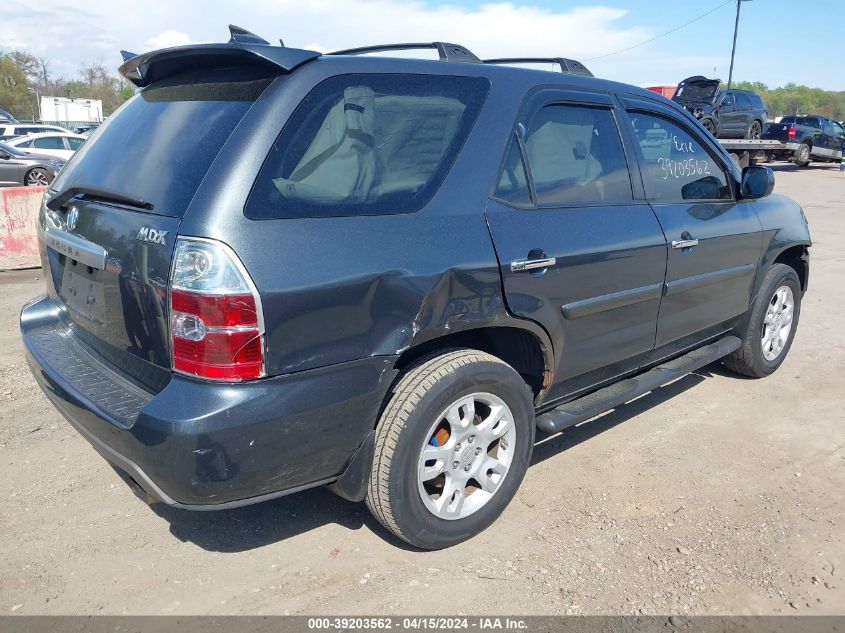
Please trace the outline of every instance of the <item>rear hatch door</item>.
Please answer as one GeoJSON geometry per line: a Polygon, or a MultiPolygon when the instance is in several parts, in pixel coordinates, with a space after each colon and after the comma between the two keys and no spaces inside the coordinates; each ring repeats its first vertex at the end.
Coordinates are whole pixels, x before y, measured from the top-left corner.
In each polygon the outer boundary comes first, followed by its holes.
{"type": "Polygon", "coordinates": [[[709,79],[702,76],[695,76],[682,80],[678,85],[673,100],[682,104],[690,103],[713,104],[720,85],[720,79],[709,79]]]}
{"type": "Polygon", "coordinates": [[[45,197],[44,219],[45,235],[44,267],[50,295],[61,305],[68,330],[111,365],[149,389],[159,391],[169,379],[171,366],[168,321],[168,278],[178,230],[183,215],[225,141],[272,79],[265,69],[235,68],[183,73],[146,86],[100,127],[60,174],[45,197]]]}

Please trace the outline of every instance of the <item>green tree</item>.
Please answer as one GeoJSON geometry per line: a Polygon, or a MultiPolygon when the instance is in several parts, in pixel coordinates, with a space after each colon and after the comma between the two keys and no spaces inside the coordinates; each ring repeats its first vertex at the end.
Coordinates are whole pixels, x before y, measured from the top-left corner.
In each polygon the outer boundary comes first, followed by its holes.
{"type": "Polygon", "coordinates": [[[35,103],[35,93],[30,91],[30,87],[25,73],[9,54],[0,54],[0,108],[4,109],[19,117],[29,118],[33,115],[35,103]]]}

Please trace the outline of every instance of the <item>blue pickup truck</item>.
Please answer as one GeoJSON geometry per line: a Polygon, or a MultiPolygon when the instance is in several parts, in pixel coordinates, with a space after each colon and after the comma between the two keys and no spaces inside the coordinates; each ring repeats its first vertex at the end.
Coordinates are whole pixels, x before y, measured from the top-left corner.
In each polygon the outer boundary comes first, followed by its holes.
{"type": "Polygon", "coordinates": [[[774,152],[774,158],[778,160],[791,160],[801,167],[806,167],[812,162],[833,162],[837,163],[841,161],[845,144],[845,128],[838,122],[824,116],[808,115],[806,116],[786,116],[776,123],[767,123],[761,138],[765,140],[773,140],[783,142],[783,148],[774,152]]]}

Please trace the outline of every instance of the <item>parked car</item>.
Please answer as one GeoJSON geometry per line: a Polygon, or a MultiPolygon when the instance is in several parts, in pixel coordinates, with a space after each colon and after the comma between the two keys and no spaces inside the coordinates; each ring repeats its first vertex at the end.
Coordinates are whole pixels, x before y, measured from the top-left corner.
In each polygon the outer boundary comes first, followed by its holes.
{"type": "Polygon", "coordinates": [[[774,158],[778,160],[791,160],[801,167],[807,167],[812,161],[840,163],[845,145],[845,128],[838,122],[827,117],[816,115],[806,116],[785,116],[777,123],[767,123],[762,138],[766,140],[776,140],[784,143],[784,150],[774,152],[774,158]]]}
{"type": "Polygon", "coordinates": [[[17,123],[9,124],[4,124],[0,123],[0,141],[7,141],[14,138],[27,135],[49,132],[67,133],[66,129],[57,126],[38,124],[21,124],[17,123]]]}
{"type": "Polygon", "coordinates": [[[8,112],[4,110],[0,109],[0,123],[16,123],[18,122],[16,118],[8,112]]]}
{"type": "Polygon", "coordinates": [[[66,161],[50,156],[25,153],[18,149],[0,142],[0,186],[45,186],[51,183],[59,171],[64,165],[66,161]]]}
{"type": "Polygon", "coordinates": [[[68,161],[88,138],[84,136],[66,132],[62,133],[48,132],[46,133],[34,134],[9,140],[5,143],[22,151],[54,156],[68,161]]]}
{"type": "Polygon", "coordinates": [[[718,138],[738,138],[755,139],[760,138],[764,124],[769,115],[760,97],[751,91],[739,90],[720,90],[721,79],[709,79],[702,76],[694,76],[686,79],[678,84],[673,100],[681,105],[699,119],[704,127],[718,138]]]}
{"type": "Polygon", "coordinates": [[[760,378],[777,370],[790,350],[808,281],[810,234],[800,206],[772,192],[774,175],[767,167],[738,168],[723,148],[681,107],[647,90],[595,78],[575,60],[557,59],[566,72],[539,71],[480,60],[460,45],[435,42],[440,61],[365,55],[421,45],[379,46],[327,54],[271,45],[233,26],[229,43],[176,47],[132,57],[119,70],[141,90],[103,125],[48,189],[40,219],[42,260],[48,293],[24,306],[19,324],[34,377],[62,415],[147,498],[190,510],[230,509],[325,484],[344,498],[364,501],[386,528],[415,547],[437,549],[467,539],[491,524],[513,498],[530,462],[536,432],[557,433],[718,359],[738,374],[760,378]]]}

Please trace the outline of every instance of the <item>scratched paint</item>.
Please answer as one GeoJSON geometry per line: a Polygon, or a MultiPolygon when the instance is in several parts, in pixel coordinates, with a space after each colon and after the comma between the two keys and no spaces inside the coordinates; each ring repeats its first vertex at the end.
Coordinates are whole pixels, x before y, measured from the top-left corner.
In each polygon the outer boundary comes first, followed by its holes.
{"type": "Polygon", "coordinates": [[[36,267],[40,265],[37,237],[37,217],[45,187],[11,187],[9,188],[0,188],[0,270],[18,269],[36,267]]]}

